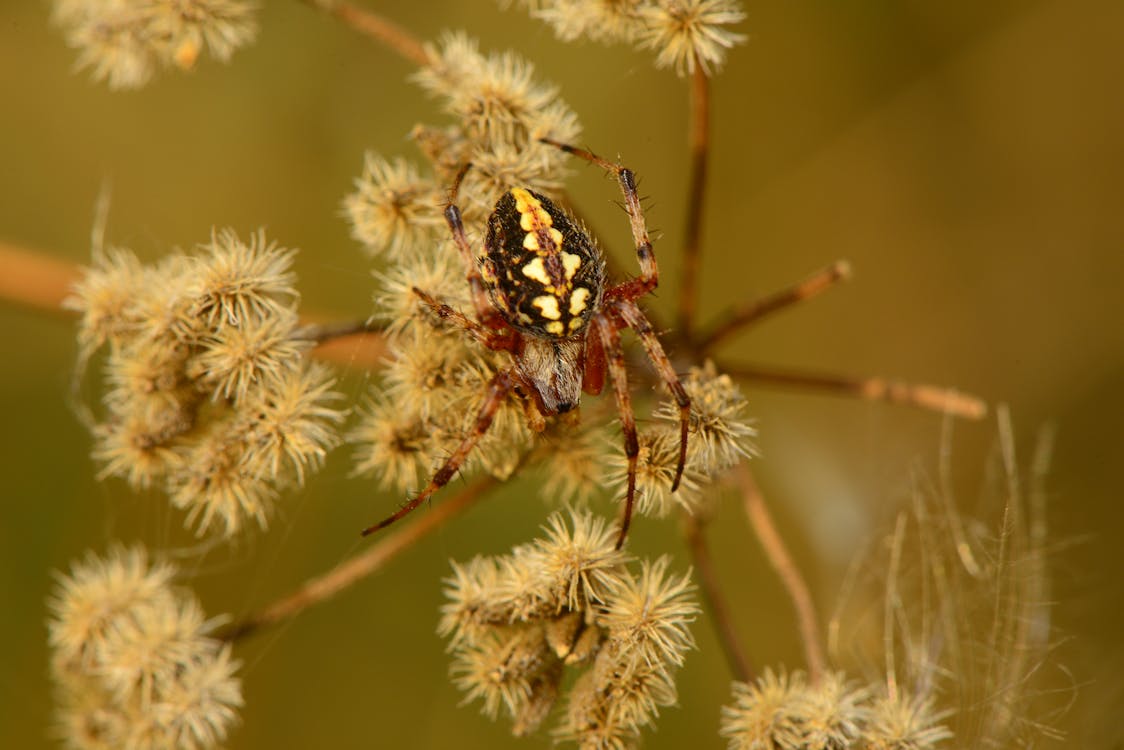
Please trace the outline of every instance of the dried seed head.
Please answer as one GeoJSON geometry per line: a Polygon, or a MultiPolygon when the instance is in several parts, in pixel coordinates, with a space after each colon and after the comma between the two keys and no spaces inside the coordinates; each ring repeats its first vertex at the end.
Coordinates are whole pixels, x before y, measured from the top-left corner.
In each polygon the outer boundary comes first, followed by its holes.
{"type": "Polygon", "coordinates": [[[491,718],[495,719],[501,707],[512,717],[518,717],[532,697],[536,683],[546,675],[561,674],[556,668],[558,661],[546,644],[541,627],[531,624],[493,630],[477,643],[457,651],[450,671],[455,685],[466,693],[466,700],[480,699],[483,704],[482,711],[491,718]]]}
{"type": "Polygon", "coordinates": [[[558,599],[571,610],[585,610],[593,603],[605,601],[608,591],[614,591],[624,575],[624,565],[631,558],[616,547],[617,529],[603,519],[585,511],[571,511],[569,529],[559,512],[550,516],[544,529],[547,533],[546,539],[536,540],[535,545],[541,557],[542,572],[550,588],[558,592],[558,599]]]}
{"type": "Polygon", "coordinates": [[[181,465],[182,457],[176,450],[175,438],[192,427],[190,416],[174,411],[165,411],[154,414],[129,414],[95,426],[92,459],[103,466],[97,475],[99,481],[111,476],[124,478],[134,489],[148,488],[181,465]]]}
{"type": "Polygon", "coordinates": [[[565,41],[573,41],[582,37],[605,43],[633,42],[641,30],[639,11],[644,4],[643,0],[557,0],[553,2],[542,3],[542,8],[532,9],[532,15],[541,19],[553,27],[558,39],[565,41]]]}
{"type": "Polygon", "coordinates": [[[241,403],[255,388],[274,388],[285,375],[298,366],[301,357],[310,347],[310,343],[295,337],[297,322],[296,314],[286,311],[260,321],[248,321],[242,326],[223,326],[200,342],[200,349],[189,365],[189,374],[211,387],[216,398],[232,399],[241,403]]]}
{"type": "Polygon", "coordinates": [[[728,738],[729,750],[802,750],[804,746],[804,731],[803,700],[808,688],[802,672],[786,674],[783,670],[777,674],[767,667],[763,674],[753,683],[734,682],[733,687],[734,705],[722,707],[720,735],[728,738]]]}
{"type": "Polygon", "coordinates": [[[104,559],[91,554],[84,562],[72,567],[70,576],[60,576],[58,588],[50,601],[51,618],[48,625],[52,650],[52,675],[57,685],[59,706],[58,731],[68,746],[79,748],[179,748],[205,750],[221,744],[236,721],[242,701],[237,662],[231,659],[229,650],[207,635],[216,621],[206,619],[195,597],[170,585],[176,571],[164,564],[149,565],[144,550],[114,548],[104,559]]]}
{"type": "Polygon", "coordinates": [[[90,69],[95,80],[106,81],[112,89],[138,88],[148,82],[158,68],[174,65],[184,70],[192,67],[202,50],[206,49],[219,60],[227,61],[236,49],[250,43],[256,34],[255,3],[244,0],[55,0],[52,18],[64,33],[68,45],[79,50],[78,69],[90,69]]]}
{"type": "Polygon", "coordinates": [[[322,365],[305,363],[303,367],[291,370],[253,391],[242,406],[254,422],[246,459],[247,464],[267,466],[269,477],[279,478],[294,474],[298,484],[303,485],[307,468],[319,469],[328,453],[340,440],[335,429],[343,420],[346,413],[334,407],[344,396],[330,389],[336,381],[330,370],[322,365]]]}
{"type": "MultiPolygon", "coordinates": [[[[707,476],[691,459],[690,452],[678,490],[671,492],[678,464],[680,445],[679,428],[666,424],[658,424],[640,434],[636,481],[636,512],[664,518],[676,504],[692,513],[702,500],[701,485],[706,482],[707,476]]],[[[615,439],[607,449],[606,481],[617,488],[618,499],[624,501],[628,477],[628,461],[620,442],[615,439]]]]}
{"type": "Polygon", "coordinates": [[[621,656],[654,669],[666,669],[671,665],[682,666],[685,652],[696,645],[688,628],[701,610],[693,597],[695,588],[686,573],[680,579],[666,573],[671,559],[665,556],[653,562],[642,561],[639,576],[621,577],[609,582],[604,604],[598,608],[596,620],[608,633],[611,642],[618,645],[621,656]]]}
{"type": "Polygon", "coordinates": [[[386,253],[394,260],[400,261],[426,248],[433,241],[435,230],[445,228],[441,210],[444,198],[434,181],[420,177],[415,166],[401,158],[390,161],[369,151],[366,155],[363,173],[355,182],[356,191],[344,200],[345,214],[351,224],[353,237],[362,244],[369,255],[373,257],[386,253]]]}
{"type": "MultiPolygon", "coordinates": [[[[728,375],[718,374],[713,363],[708,361],[703,367],[693,367],[682,382],[691,400],[690,425],[690,439],[688,443],[688,459],[690,464],[710,474],[723,470],[756,453],[753,441],[757,434],[751,420],[745,413],[747,403],[740,389],[728,375]]],[[[664,400],[655,415],[659,419],[679,424],[679,408],[672,400],[664,400]]]]}
{"type": "Polygon", "coordinates": [[[262,230],[253,234],[248,243],[241,240],[233,230],[225,229],[213,234],[210,242],[201,246],[208,256],[198,259],[199,269],[188,292],[193,301],[192,316],[204,320],[213,330],[225,326],[251,328],[253,323],[281,316],[290,310],[299,296],[294,287],[295,274],[290,270],[296,251],[279,247],[275,242],[267,242],[262,230]]]}
{"type": "Polygon", "coordinates": [[[252,463],[248,461],[252,424],[243,419],[229,418],[211,423],[197,439],[182,448],[182,460],[168,476],[168,489],[171,502],[177,507],[188,511],[187,523],[196,526],[197,534],[202,535],[216,527],[222,536],[230,537],[241,531],[248,519],[253,519],[264,529],[278,494],[266,467],[259,461],[252,463]]]}
{"type": "Polygon", "coordinates": [[[81,314],[78,336],[79,348],[86,356],[107,343],[115,348],[121,345],[135,327],[136,321],[128,314],[136,296],[145,285],[145,271],[134,253],[124,248],[112,248],[94,258],[93,265],[85,270],[83,276],[74,286],[70,295],[63,301],[63,307],[81,314]]]}
{"type": "Polygon", "coordinates": [[[455,650],[463,645],[477,644],[492,625],[510,623],[511,619],[503,604],[503,598],[499,591],[499,571],[495,559],[477,556],[465,564],[452,562],[453,575],[445,580],[445,595],[449,601],[441,606],[441,617],[437,631],[440,636],[449,638],[448,650],[455,650]]]}
{"type": "Polygon", "coordinates": [[[426,479],[450,442],[449,436],[439,432],[433,423],[406,409],[376,390],[360,416],[359,423],[346,438],[356,447],[354,454],[356,473],[363,475],[374,476],[381,486],[399,491],[413,491],[426,479]]]}
{"type": "Polygon", "coordinates": [[[950,711],[938,711],[933,696],[911,696],[898,693],[893,696],[884,696],[874,700],[870,708],[869,726],[864,734],[865,747],[869,750],[929,750],[937,747],[944,741],[953,737],[952,731],[940,723],[950,715],[950,711]]]}
{"type": "Polygon", "coordinates": [[[103,558],[89,552],[83,562],[72,564],[68,575],[59,575],[55,593],[47,603],[52,616],[49,622],[49,644],[53,651],[53,664],[56,672],[87,672],[102,656],[107,635],[116,619],[138,607],[159,601],[166,596],[175,572],[171,566],[161,563],[150,565],[143,548],[113,547],[103,558]]]}
{"type": "Polygon", "coordinates": [[[744,21],[745,15],[738,0],[659,0],[654,3],[646,5],[639,10],[643,27],[640,36],[640,45],[657,51],[656,63],[658,67],[673,67],[680,76],[693,73],[698,66],[708,76],[724,65],[727,50],[745,41],[745,36],[731,31],[725,27],[744,21]]]}
{"type": "MultiPolygon", "coordinates": [[[[375,272],[380,287],[374,296],[375,306],[374,318],[387,322],[388,333],[393,337],[416,324],[432,330],[435,322],[432,313],[414,290],[418,289],[455,309],[469,309],[470,303],[464,276],[464,269],[450,240],[443,236],[440,240],[431,240],[438,251],[429,253],[419,252],[408,255],[384,272],[375,272]]],[[[433,335],[432,331],[427,330],[427,335],[433,335]]]]}

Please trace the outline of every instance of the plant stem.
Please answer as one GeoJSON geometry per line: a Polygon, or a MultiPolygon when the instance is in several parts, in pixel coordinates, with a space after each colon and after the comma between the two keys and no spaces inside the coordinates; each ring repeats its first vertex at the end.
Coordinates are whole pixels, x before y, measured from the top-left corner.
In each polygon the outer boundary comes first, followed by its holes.
{"type": "Polygon", "coordinates": [[[853,377],[797,370],[787,370],[747,364],[737,364],[718,362],[719,370],[739,379],[766,385],[798,387],[822,390],[869,400],[908,405],[970,419],[981,419],[988,413],[987,403],[978,397],[949,388],[926,384],[915,384],[878,377],[853,377]]]}
{"type": "Polygon", "coordinates": [[[71,315],[62,308],[62,303],[81,274],[77,266],[16,245],[0,242],[0,268],[4,269],[0,276],[0,300],[11,302],[33,309],[60,315],[71,315]]]}
{"type": "Polygon", "coordinates": [[[698,339],[696,346],[699,351],[704,353],[711,350],[723,340],[742,329],[772,314],[819,295],[842,281],[849,279],[851,275],[851,266],[846,260],[839,260],[789,287],[757,300],[734,307],[725,314],[724,318],[698,339]]]}
{"type": "Polygon", "coordinates": [[[751,662],[747,655],[737,634],[711,558],[703,530],[703,523],[695,516],[684,516],[682,525],[685,538],[715,630],[731,671],[737,680],[747,682],[752,679],[754,672],[751,662]]]}
{"type": "Polygon", "coordinates": [[[406,60],[420,66],[429,65],[430,57],[423,44],[418,38],[404,28],[386,18],[342,0],[302,0],[308,5],[333,16],[359,33],[385,46],[406,60]]]}
{"type": "Polygon", "coordinates": [[[688,138],[691,162],[688,188],[686,224],[683,261],[679,294],[679,310],[678,321],[679,335],[687,341],[691,340],[697,304],[697,292],[700,263],[702,223],[709,160],[710,102],[709,79],[697,63],[691,77],[690,98],[690,117],[688,138]]]}
{"type": "Polygon", "coordinates": [[[363,552],[337,566],[324,574],[309,580],[296,590],[271,604],[259,612],[224,629],[218,636],[232,642],[243,639],[263,629],[291,619],[310,607],[326,601],[377,571],[400,554],[469,508],[500,483],[492,477],[485,477],[477,480],[452,497],[445,500],[413,522],[387,534],[363,552]]]}
{"type": "Polygon", "coordinates": [[[826,662],[820,638],[818,617],[808,587],[778,531],[752,474],[744,462],[735,469],[734,477],[742,493],[746,515],[770,562],[790,596],[796,613],[798,628],[804,647],[809,678],[813,684],[817,683],[825,672],[826,662]]]}

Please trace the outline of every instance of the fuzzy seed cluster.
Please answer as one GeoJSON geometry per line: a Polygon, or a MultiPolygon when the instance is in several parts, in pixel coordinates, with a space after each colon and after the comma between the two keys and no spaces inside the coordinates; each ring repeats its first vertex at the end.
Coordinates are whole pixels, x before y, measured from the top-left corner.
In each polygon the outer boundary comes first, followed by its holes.
{"type": "Polygon", "coordinates": [[[58,732],[67,746],[80,750],[131,748],[138,750],[204,750],[220,746],[237,720],[242,703],[241,683],[236,674],[240,664],[231,658],[230,648],[209,635],[220,621],[207,618],[193,593],[174,587],[175,569],[164,563],[150,563],[143,548],[115,548],[102,558],[92,553],[71,568],[70,575],[61,575],[50,603],[49,638],[51,649],[51,674],[57,690],[58,732]]]}
{"type": "Polygon", "coordinates": [[[516,736],[528,735],[541,725],[560,699],[564,704],[554,731],[556,738],[586,748],[632,748],[644,727],[651,725],[659,709],[677,701],[674,676],[694,642],[688,627],[699,611],[689,578],[668,573],[668,558],[637,563],[615,547],[616,528],[585,512],[571,512],[569,525],[558,512],[547,521],[545,537],[513,549],[507,556],[478,557],[464,564],[454,563],[438,633],[449,640],[454,683],[491,718],[506,714],[516,736]],[[565,697],[560,696],[568,669],[579,673],[565,697]]]}
{"type": "Polygon", "coordinates": [[[111,89],[135,89],[147,84],[158,70],[169,67],[190,70],[204,51],[226,63],[235,51],[253,41],[257,31],[256,13],[257,3],[250,0],[53,0],[53,22],[62,29],[68,45],[79,50],[77,68],[90,70],[94,80],[106,82],[111,89]]]}
{"type": "Polygon", "coordinates": [[[338,440],[337,429],[343,418],[330,371],[304,357],[312,344],[302,336],[296,315],[297,294],[290,268],[294,252],[268,242],[260,232],[244,242],[231,230],[215,233],[198,255],[175,254],[150,267],[141,264],[133,253],[119,248],[99,254],[66,303],[81,314],[78,338],[83,363],[104,349],[104,406],[94,425],[94,458],[102,467],[98,478],[120,477],[136,488],[161,486],[200,534],[213,531],[229,538],[252,519],[263,526],[282,488],[303,483],[308,472],[317,468],[338,440]]]}
{"type": "MultiPolygon", "coordinates": [[[[745,41],[745,36],[728,29],[746,19],[741,3],[736,0],[522,0],[516,3],[552,27],[560,40],[588,39],[604,43],[627,43],[656,52],[656,67],[672,68],[681,76],[699,69],[708,76],[723,66],[728,49],[745,41]]],[[[501,0],[501,5],[511,4],[511,0],[501,0]]]]}
{"type": "Polygon", "coordinates": [[[953,735],[940,723],[949,714],[936,711],[932,697],[906,697],[899,692],[891,697],[884,688],[870,688],[846,681],[842,673],[828,673],[816,683],[809,683],[802,672],[777,672],[767,669],[754,683],[733,683],[733,705],[723,707],[720,734],[727,738],[729,750],[931,750],[953,735]]]}

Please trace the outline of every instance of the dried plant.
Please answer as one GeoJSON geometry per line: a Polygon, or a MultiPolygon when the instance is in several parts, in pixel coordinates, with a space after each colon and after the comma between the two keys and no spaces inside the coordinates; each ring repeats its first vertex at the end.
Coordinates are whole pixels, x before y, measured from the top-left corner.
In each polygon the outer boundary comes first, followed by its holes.
{"type": "MultiPolygon", "coordinates": [[[[100,400],[88,413],[100,478],[163,491],[195,532],[234,540],[254,524],[264,528],[285,494],[300,488],[338,444],[349,443],[355,474],[407,500],[396,512],[363,533],[381,530],[434,497],[433,509],[375,537],[368,548],[254,615],[226,625],[206,617],[195,596],[173,586],[177,571],[133,547],[74,565],[49,604],[53,675],[58,686],[61,736],[71,747],[212,748],[225,740],[243,703],[232,646],[343,591],[513,477],[528,477],[533,494],[573,505],[548,517],[541,536],[500,555],[453,563],[436,632],[447,641],[453,683],[490,718],[506,717],[516,737],[535,733],[554,714],[552,737],[585,748],[632,748],[679,697],[675,679],[695,641],[698,585],[736,679],[719,731],[733,749],[922,750],[958,744],[987,747],[1020,740],[1031,722],[1020,693],[1044,645],[1048,623],[1040,610],[1046,572],[1039,526],[1023,520],[1019,493],[1010,491],[997,551],[990,558],[949,502],[914,504],[919,578],[904,565],[906,515],[887,542],[886,576],[862,579],[882,607],[880,658],[850,658],[825,648],[814,601],[747,467],[755,452],[756,426],[737,381],[751,379],[824,388],[978,419],[987,408],[976,398],[932,386],[749,370],[722,361],[720,342],[776,311],[820,294],[850,275],[843,260],[768,298],[733,305],[708,328],[695,320],[709,144],[710,79],[744,37],[742,5],[734,0],[532,0],[514,3],[551,26],[561,40],[628,44],[654,55],[654,64],[690,79],[689,175],[674,328],[640,307],[661,281],[632,169],[579,147],[579,115],[521,53],[484,51],[467,32],[450,32],[427,44],[388,20],[340,0],[306,0],[417,66],[411,80],[438,105],[439,117],[412,130],[417,160],[367,153],[342,208],[353,237],[376,266],[371,318],[332,326],[302,323],[291,251],[266,240],[261,231],[244,240],[231,230],[216,231],[198,250],[144,265],[129,249],[98,247],[65,306],[78,314],[79,372],[99,371],[100,400]],[[701,533],[717,502],[739,495],[754,532],[792,600],[807,664],[752,672],[701,533]],[[609,264],[564,190],[572,157],[606,171],[620,186],[640,274],[623,274],[609,264]],[[358,333],[378,335],[384,356],[352,421],[319,345],[358,333]],[[625,546],[632,508],[643,515],[681,518],[697,573],[674,574],[670,556],[637,560],[625,546]],[[994,605],[981,691],[952,689],[948,675],[980,660],[960,613],[975,582],[986,582],[994,605]],[[653,389],[631,385],[621,331],[634,330],[651,367],[631,373],[653,389]],[[614,398],[585,402],[580,424],[577,399],[607,388],[614,398]],[[460,491],[442,490],[457,475],[472,478],[460,491]],[[610,502],[616,523],[594,513],[610,502]]],[[[55,0],[54,19],[93,76],[115,89],[142,86],[162,67],[190,68],[203,50],[224,61],[255,37],[255,5],[233,0],[55,0]]],[[[832,620],[831,634],[861,621],[842,614],[832,620]]]]}

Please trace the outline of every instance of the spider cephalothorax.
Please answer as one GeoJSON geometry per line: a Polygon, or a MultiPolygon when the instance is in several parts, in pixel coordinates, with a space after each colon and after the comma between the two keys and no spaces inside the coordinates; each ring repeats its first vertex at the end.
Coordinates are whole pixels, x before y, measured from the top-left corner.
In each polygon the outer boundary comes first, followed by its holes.
{"type": "Polygon", "coordinates": [[[620,415],[628,465],[628,482],[618,546],[624,543],[634,501],[639,447],[619,331],[631,327],[680,408],[680,450],[673,491],[681,480],[686,454],[690,401],[658,339],[636,300],[658,286],[658,271],[647,232],[633,172],[587,151],[544,139],[548,143],[614,173],[624,196],[642,275],[607,287],[603,258],[594,241],[577,220],[542,195],[522,186],[510,189],[499,198],[488,220],[483,252],[474,255],[466,237],[456,196],[468,165],[457,175],[444,216],[464,261],[476,316],[476,321],[418,289],[413,290],[431,309],[490,349],[510,352],[512,365],[494,375],[472,430],[461,442],[422,491],[391,516],[362,532],[366,535],[403,517],[449,481],[490,426],[503,400],[512,392],[530,400],[529,416],[534,428],[542,430],[545,418],[576,408],[582,393],[600,394],[608,371],[620,415]]]}

